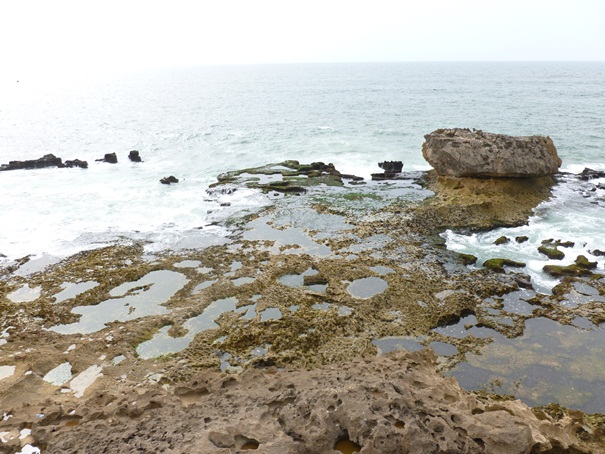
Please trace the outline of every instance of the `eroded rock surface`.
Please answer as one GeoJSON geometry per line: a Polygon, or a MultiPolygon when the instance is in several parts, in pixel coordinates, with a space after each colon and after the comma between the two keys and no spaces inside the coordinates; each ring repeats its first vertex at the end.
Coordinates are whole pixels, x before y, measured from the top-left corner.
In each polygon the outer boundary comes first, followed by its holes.
{"type": "Polygon", "coordinates": [[[557,419],[543,411],[533,412],[519,401],[482,399],[461,389],[454,379],[441,376],[435,372],[435,356],[430,350],[411,353],[402,352],[306,371],[248,370],[235,377],[208,371],[200,372],[184,383],[170,383],[161,388],[151,386],[149,380],[139,384],[127,380],[117,389],[100,390],[81,402],[66,402],[58,396],[42,405],[16,410],[11,425],[31,426],[30,441],[47,453],[61,453],[79,450],[92,453],[155,452],[174,452],[230,453],[251,448],[261,453],[331,453],[338,441],[348,440],[360,447],[360,453],[425,453],[430,452],[503,453],[552,452],[559,450],[569,452],[599,452],[601,430],[590,425],[579,412],[562,412],[557,419]]]}
{"type": "Polygon", "coordinates": [[[550,137],[538,136],[531,136],[523,137],[489,133],[477,130],[453,128],[451,129],[439,129],[425,136],[425,141],[422,148],[423,156],[441,176],[486,178],[499,177],[513,178],[524,177],[541,177],[555,174],[562,163],[556,149],[550,137]]]}

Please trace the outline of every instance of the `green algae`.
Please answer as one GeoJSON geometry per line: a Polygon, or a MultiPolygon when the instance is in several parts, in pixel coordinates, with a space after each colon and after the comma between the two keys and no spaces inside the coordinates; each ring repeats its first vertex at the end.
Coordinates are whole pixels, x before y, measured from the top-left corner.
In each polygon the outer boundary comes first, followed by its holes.
{"type": "Polygon", "coordinates": [[[526,266],[526,263],[519,262],[504,258],[495,258],[484,261],[483,266],[487,269],[499,273],[505,273],[505,266],[512,267],[521,268],[526,266]]]}
{"type": "Polygon", "coordinates": [[[544,244],[540,246],[539,245],[538,250],[539,252],[545,255],[550,259],[555,260],[562,260],[565,256],[564,252],[560,251],[556,246],[554,247],[548,247],[544,244]]]}

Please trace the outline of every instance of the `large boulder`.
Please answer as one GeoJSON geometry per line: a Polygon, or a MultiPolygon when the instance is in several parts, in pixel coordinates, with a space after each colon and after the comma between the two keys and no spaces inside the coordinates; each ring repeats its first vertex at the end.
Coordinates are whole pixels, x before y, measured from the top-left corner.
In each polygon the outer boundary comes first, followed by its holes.
{"type": "Polygon", "coordinates": [[[489,133],[477,130],[453,128],[451,129],[439,129],[425,136],[425,141],[422,147],[423,156],[440,176],[459,177],[490,178],[495,177],[513,178],[520,177],[539,177],[552,175],[557,172],[562,162],[552,141],[549,136],[511,136],[489,133]]]}

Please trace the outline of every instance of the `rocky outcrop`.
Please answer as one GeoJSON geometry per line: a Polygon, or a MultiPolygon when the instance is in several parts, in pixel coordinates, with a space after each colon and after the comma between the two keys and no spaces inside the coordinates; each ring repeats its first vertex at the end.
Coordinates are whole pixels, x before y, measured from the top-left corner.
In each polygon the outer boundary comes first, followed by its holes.
{"type": "Polygon", "coordinates": [[[478,130],[452,128],[454,129],[439,129],[425,136],[425,141],[422,147],[423,156],[440,176],[459,177],[489,178],[498,177],[519,178],[551,176],[557,172],[562,162],[552,141],[548,136],[532,136],[522,137],[488,133],[478,130]]]}
{"type": "Polygon", "coordinates": [[[63,166],[63,167],[72,168],[88,168],[88,162],[82,160],[77,159],[73,160],[66,160],[63,166]]]}
{"type": "Polygon", "coordinates": [[[0,165],[0,171],[14,170],[25,169],[32,169],[50,167],[58,167],[62,166],[62,159],[51,154],[47,154],[42,157],[38,159],[34,160],[16,161],[11,161],[7,164],[0,165]]]}
{"type": "Polygon", "coordinates": [[[139,151],[135,150],[133,150],[129,152],[128,158],[133,162],[142,162],[142,160],[140,156],[139,151]]]}
{"type": "Polygon", "coordinates": [[[402,171],[403,167],[403,163],[400,161],[385,161],[377,164],[379,165],[378,166],[386,172],[400,173],[402,171]]]}
{"type": "Polygon", "coordinates": [[[400,161],[386,161],[378,163],[379,167],[385,171],[382,173],[371,173],[372,180],[376,181],[396,179],[401,179],[401,174],[403,167],[403,163],[400,161]]]}
{"type": "Polygon", "coordinates": [[[105,154],[103,159],[98,159],[95,161],[99,162],[103,162],[110,163],[114,164],[118,162],[116,153],[108,153],[106,154],[105,154]]]}
{"type": "Polygon", "coordinates": [[[172,176],[162,178],[160,181],[160,183],[168,185],[174,183],[178,183],[179,181],[179,179],[171,175],[172,176]]]}

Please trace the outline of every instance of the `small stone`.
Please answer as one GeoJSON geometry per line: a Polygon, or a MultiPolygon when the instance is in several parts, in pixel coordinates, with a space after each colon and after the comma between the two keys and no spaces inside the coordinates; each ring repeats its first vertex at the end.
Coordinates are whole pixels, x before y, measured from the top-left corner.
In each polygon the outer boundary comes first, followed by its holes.
{"type": "Polygon", "coordinates": [[[172,176],[162,178],[160,181],[160,183],[168,185],[172,183],[177,183],[180,181],[177,178],[171,175],[172,176]]]}
{"type": "Polygon", "coordinates": [[[526,236],[518,236],[514,238],[517,243],[523,243],[528,241],[530,239],[526,236]]]}

